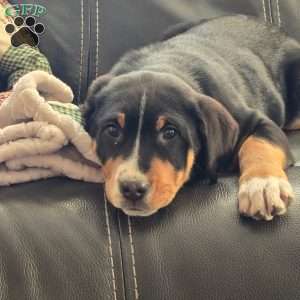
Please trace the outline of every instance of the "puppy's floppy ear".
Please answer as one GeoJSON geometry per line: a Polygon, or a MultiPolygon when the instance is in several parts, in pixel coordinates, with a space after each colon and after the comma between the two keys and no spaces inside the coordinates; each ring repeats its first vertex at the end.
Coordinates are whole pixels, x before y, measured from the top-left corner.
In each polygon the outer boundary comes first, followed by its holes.
{"type": "Polygon", "coordinates": [[[210,20],[208,19],[201,19],[197,21],[191,21],[178,23],[169,27],[163,34],[161,38],[162,41],[169,39],[178,35],[184,33],[192,28],[196,26],[204,23],[210,20]]]}
{"type": "Polygon", "coordinates": [[[101,89],[105,86],[113,79],[113,75],[109,73],[102,75],[96,78],[91,84],[88,89],[87,96],[87,100],[92,96],[96,94],[97,92],[101,91],[101,89]]]}
{"type": "Polygon", "coordinates": [[[218,163],[232,154],[237,143],[239,134],[239,125],[225,107],[214,99],[208,96],[200,94],[197,94],[196,98],[197,104],[197,116],[200,123],[199,132],[201,143],[201,150],[198,159],[201,169],[205,171],[211,181],[212,182],[216,182],[217,178],[218,163]]]}
{"type": "Polygon", "coordinates": [[[113,77],[112,75],[108,73],[97,78],[92,82],[88,90],[86,99],[84,103],[81,107],[81,109],[85,123],[85,129],[94,137],[95,134],[94,129],[96,113],[97,99],[97,94],[111,81],[113,77]]]}

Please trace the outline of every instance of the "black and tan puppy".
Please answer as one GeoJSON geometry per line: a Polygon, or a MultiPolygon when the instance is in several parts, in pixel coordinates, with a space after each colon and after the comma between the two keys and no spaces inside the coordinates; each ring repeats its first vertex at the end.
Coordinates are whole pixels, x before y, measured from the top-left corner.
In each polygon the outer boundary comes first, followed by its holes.
{"type": "Polygon", "coordinates": [[[127,54],[113,67],[109,74],[97,78],[90,87],[85,107],[86,128],[95,140],[97,153],[103,164],[106,194],[111,203],[129,215],[140,216],[150,215],[171,202],[180,188],[193,176],[205,176],[215,181],[218,171],[237,165],[240,169],[239,212],[254,218],[269,220],[275,215],[283,214],[294,195],[284,170],[292,161],[287,140],[281,128],[300,129],[300,45],[274,27],[259,22],[253,18],[239,15],[223,17],[202,21],[197,24],[177,26],[174,31],[169,31],[165,40],[127,54]]]}

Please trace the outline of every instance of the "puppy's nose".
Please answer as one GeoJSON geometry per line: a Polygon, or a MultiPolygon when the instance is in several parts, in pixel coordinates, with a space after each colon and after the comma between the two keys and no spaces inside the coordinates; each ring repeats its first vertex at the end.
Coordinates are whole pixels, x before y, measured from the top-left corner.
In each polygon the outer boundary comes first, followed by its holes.
{"type": "Polygon", "coordinates": [[[142,200],[145,195],[147,192],[149,187],[147,183],[136,181],[122,181],[124,182],[120,182],[120,189],[123,196],[128,200],[134,201],[135,202],[139,200],[142,200]]]}

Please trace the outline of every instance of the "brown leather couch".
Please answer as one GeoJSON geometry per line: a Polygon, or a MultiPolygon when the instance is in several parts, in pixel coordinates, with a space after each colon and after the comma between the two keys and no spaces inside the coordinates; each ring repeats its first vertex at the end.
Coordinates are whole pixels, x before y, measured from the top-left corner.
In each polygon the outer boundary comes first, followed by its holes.
{"type": "MultiPolygon", "coordinates": [[[[237,176],[222,177],[217,185],[207,185],[200,182],[186,187],[180,192],[174,203],[150,218],[129,218],[106,202],[101,186],[59,178],[14,186],[0,189],[0,299],[34,299],[38,300],[83,299],[149,299],[153,300],[226,299],[300,299],[300,133],[295,133],[290,136],[292,147],[299,165],[291,168],[288,173],[297,196],[287,215],[268,222],[258,222],[242,218],[237,214],[237,176]]],[[[168,25],[184,20],[235,13],[251,14],[283,28],[300,40],[300,0],[92,0],[42,0],[21,2],[44,4],[49,12],[39,20],[45,24],[46,30],[41,39],[41,49],[51,61],[55,74],[73,87],[78,103],[84,100],[88,84],[98,75],[106,72],[122,53],[128,50],[157,40],[168,25]]]]}

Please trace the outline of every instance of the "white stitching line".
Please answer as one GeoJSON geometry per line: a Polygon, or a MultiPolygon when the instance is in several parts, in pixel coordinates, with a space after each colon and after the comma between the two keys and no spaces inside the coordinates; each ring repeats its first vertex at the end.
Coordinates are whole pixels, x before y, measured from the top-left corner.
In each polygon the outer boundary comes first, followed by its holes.
{"type": "Polygon", "coordinates": [[[130,217],[128,217],[128,229],[130,244],[131,253],[132,265],[133,276],[134,286],[135,296],[135,300],[138,300],[139,298],[138,288],[137,279],[136,269],[135,258],[135,253],[133,241],[132,232],[132,228],[131,224],[130,217]]]}
{"type": "Polygon", "coordinates": [[[95,70],[95,77],[98,77],[98,71],[99,55],[99,4],[98,0],[96,2],[96,49],[95,70]]]}
{"type": "Polygon", "coordinates": [[[279,0],[276,1],[277,7],[277,13],[278,23],[278,27],[281,27],[281,18],[280,9],[279,0]]]}
{"type": "Polygon", "coordinates": [[[107,200],[105,192],[104,191],[105,209],[105,214],[107,231],[108,237],[109,255],[111,267],[112,277],[113,290],[114,300],[117,300],[116,285],[115,274],[114,267],[114,263],[112,249],[112,241],[111,237],[110,224],[109,220],[108,211],[107,200]]]}
{"type": "Polygon", "coordinates": [[[80,46],[80,65],[79,78],[78,95],[78,100],[76,100],[80,102],[81,92],[82,76],[83,58],[83,49],[84,31],[84,27],[83,29],[84,23],[84,7],[83,0],[81,0],[81,29],[80,46]]]}
{"type": "Polygon", "coordinates": [[[270,21],[271,25],[273,23],[272,19],[272,15],[271,10],[272,12],[271,2],[272,1],[268,0],[269,11],[270,21]]]}
{"type": "Polygon", "coordinates": [[[265,0],[262,0],[263,9],[265,22],[267,21],[266,10],[265,4],[265,0]]]}

